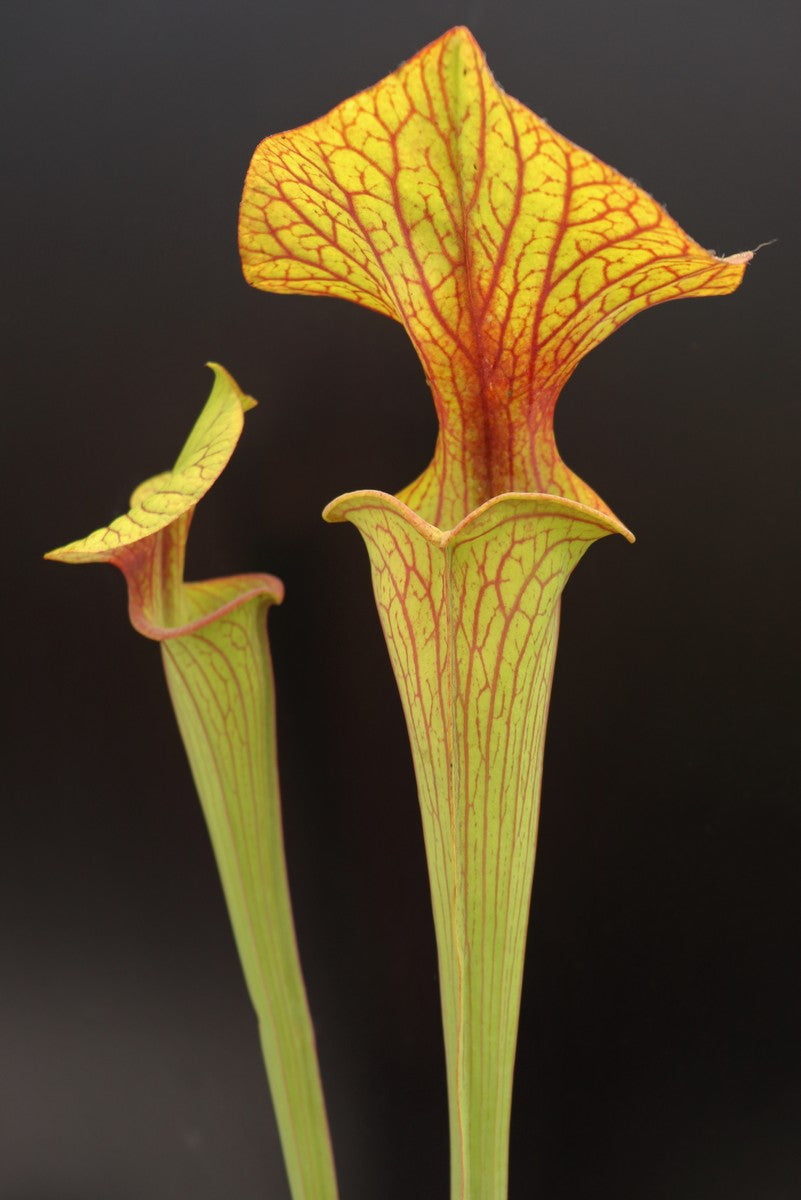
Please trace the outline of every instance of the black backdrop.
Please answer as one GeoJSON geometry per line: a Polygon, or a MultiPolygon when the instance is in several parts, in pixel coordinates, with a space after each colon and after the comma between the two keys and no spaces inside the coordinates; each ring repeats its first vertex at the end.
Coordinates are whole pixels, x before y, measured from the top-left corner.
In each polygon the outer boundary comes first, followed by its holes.
{"type": "Polygon", "coordinates": [[[0,1196],[7,1200],[252,1200],[287,1196],[255,1035],[201,819],[167,701],[156,648],[129,631],[117,572],[44,565],[38,556],[121,512],[131,485],[170,464],[209,389],[205,359],[219,359],[260,402],[229,471],[199,512],[190,549],[192,576],[265,569],[286,579],[287,603],[270,618],[278,685],[287,846],[299,931],[345,1198],[446,1196],[446,1112],[427,883],[405,734],[370,596],[366,557],[355,530],[321,524],[324,502],[358,485],[397,490],[428,461],[435,425],[420,368],[400,326],[344,303],[251,293],[240,278],[234,226],[243,172],[260,137],[311,119],[380,77],[453,23],[470,24],[501,84],[565,133],[643,183],[700,242],[728,254],[773,238],[732,298],[667,305],[627,326],[582,364],[559,403],[558,432],[563,455],[639,535],[635,548],[611,538],[592,550],[568,585],[550,728],[512,1133],[511,1197],[551,1200],[788,1200],[801,1195],[801,803],[798,764],[798,163],[801,21],[795,0],[455,2],[111,2],[29,3],[4,7],[6,342],[4,353],[6,752],[0,923],[0,1196]]]}

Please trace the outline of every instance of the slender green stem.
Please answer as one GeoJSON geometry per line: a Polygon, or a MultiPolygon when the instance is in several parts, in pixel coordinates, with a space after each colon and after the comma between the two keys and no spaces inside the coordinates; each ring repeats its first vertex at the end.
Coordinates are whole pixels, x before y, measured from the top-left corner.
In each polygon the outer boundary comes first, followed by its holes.
{"type": "MultiPolygon", "coordinates": [[[[293,1200],[337,1200],[337,1186],[314,1037],[298,955],[284,855],[276,748],[273,676],[265,625],[269,596],[259,595],[187,633],[162,641],[163,660],[176,715],[210,833],[249,993],[258,1017],[262,1049],[277,1119],[293,1200]]],[[[209,584],[204,585],[204,606],[208,601],[209,584]]]]}

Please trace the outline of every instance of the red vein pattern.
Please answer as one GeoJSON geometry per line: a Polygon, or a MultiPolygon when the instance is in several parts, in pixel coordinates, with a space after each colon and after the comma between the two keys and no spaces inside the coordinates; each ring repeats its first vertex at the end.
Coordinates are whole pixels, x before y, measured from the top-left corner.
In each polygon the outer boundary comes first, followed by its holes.
{"type": "Polygon", "coordinates": [[[189,584],[183,581],[186,541],[194,508],[223,471],[242,431],[244,412],[254,404],[223,369],[215,366],[215,386],[172,471],[148,480],[133,492],[130,511],[104,528],[47,556],[65,562],[111,562],[127,577],[130,621],[138,631],[159,643],[174,709],[210,834],[249,993],[258,1019],[261,1042],[294,1200],[337,1200],[337,1187],[311,1023],[297,951],[284,859],[275,732],[274,689],[266,625],[268,609],[283,598],[283,583],[270,575],[244,575],[189,584]]]}
{"type": "Polygon", "coordinates": [[[739,285],[750,253],[719,259],[699,246],[640,188],[560,135],[497,87],[471,34],[460,27],[442,36],[391,75],[307,126],[267,138],[256,150],[248,172],[240,212],[240,252],[247,282],[265,290],[339,296],[403,322],[433,392],[440,430],[431,465],[395,499],[375,491],[349,494],[328,505],[326,518],[356,523],[369,548],[375,594],[409,729],[421,804],[438,944],[450,1103],[453,1200],[501,1200],[506,1194],[509,1113],[523,961],[536,841],[543,747],[562,587],[587,546],[609,532],[627,533],[596,494],[561,461],[555,444],[552,419],[558,394],[582,357],[633,314],[669,299],[729,293],[739,285]]]}
{"type": "Polygon", "coordinates": [[[376,600],[405,713],[415,765],[430,875],[439,957],[450,1101],[454,1199],[505,1196],[509,1114],[522,973],[536,842],[543,748],[562,589],[573,567],[592,542],[612,532],[624,532],[617,522],[574,502],[540,496],[508,495],[489,502],[447,534],[418,519],[400,500],[381,493],[362,492],[339,498],[327,511],[328,519],[353,521],[363,535],[369,551],[376,600]]]}
{"type": "Polygon", "coordinates": [[[441,429],[430,468],[400,495],[424,520],[448,529],[491,496],[511,491],[556,494],[608,511],[595,493],[561,462],[553,438],[553,410],[559,391],[585,353],[638,311],[673,298],[728,293],[738,286],[750,253],[720,260],[699,246],[640,188],[559,134],[496,85],[470,32],[456,27],[388,77],[307,126],[267,138],[256,150],[247,177],[240,212],[240,248],[245,276],[251,285],[273,291],[332,295],[349,299],[402,321],[410,335],[431,386],[441,429]]]}

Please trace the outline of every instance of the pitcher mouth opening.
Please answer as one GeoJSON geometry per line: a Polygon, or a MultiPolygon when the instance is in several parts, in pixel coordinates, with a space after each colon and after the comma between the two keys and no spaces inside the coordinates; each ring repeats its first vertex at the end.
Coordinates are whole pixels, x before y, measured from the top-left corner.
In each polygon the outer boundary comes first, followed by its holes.
{"type": "Polygon", "coordinates": [[[430,543],[443,546],[469,532],[471,525],[495,508],[513,503],[524,505],[529,517],[540,511],[544,517],[562,515],[567,519],[583,520],[598,527],[600,537],[610,534],[619,534],[632,544],[635,540],[635,535],[612,514],[600,511],[578,501],[545,493],[507,492],[491,498],[469,513],[451,529],[443,530],[428,522],[396,496],[377,489],[363,489],[342,494],[327,504],[322,513],[323,519],[331,524],[351,520],[350,513],[356,508],[374,508],[391,510],[413,527],[430,543]]]}

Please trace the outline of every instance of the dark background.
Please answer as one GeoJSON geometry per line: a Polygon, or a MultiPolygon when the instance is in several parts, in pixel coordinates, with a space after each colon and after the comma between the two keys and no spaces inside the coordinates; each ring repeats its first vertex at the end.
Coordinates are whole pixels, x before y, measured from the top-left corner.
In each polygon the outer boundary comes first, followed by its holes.
{"type": "Polygon", "coordinates": [[[252,293],[239,276],[234,224],[250,152],[264,135],[308,121],[379,78],[457,21],[471,25],[503,87],[654,193],[696,239],[726,255],[771,239],[733,298],[667,305],[632,322],[583,362],[559,403],[558,432],[564,457],[639,535],[634,548],[611,538],[592,550],[568,586],[550,727],[512,1132],[511,1200],[793,1200],[801,1195],[801,802],[798,765],[799,173],[801,15],[796,0],[433,3],[105,2],[6,4],[1,82],[6,121],[4,402],[6,703],[0,937],[0,1197],[4,1200],[282,1200],[287,1194],[256,1038],[198,806],[169,708],[156,648],[127,627],[122,579],[111,569],[65,570],[39,556],[124,511],[131,486],[172,462],[211,385],[203,361],[217,358],[260,400],[230,469],[199,512],[190,549],[191,576],[266,569],[286,579],[287,603],[270,618],[278,687],[287,848],[299,930],[345,1200],[446,1197],[447,1134],[433,939],[414,787],[402,720],[372,604],[366,556],[354,529],[324,526],[318,512],[337,493],[365,485],[397,490],[427,463],[435,425],[421,370],[400,326],[345,303],[252,293]]]}

